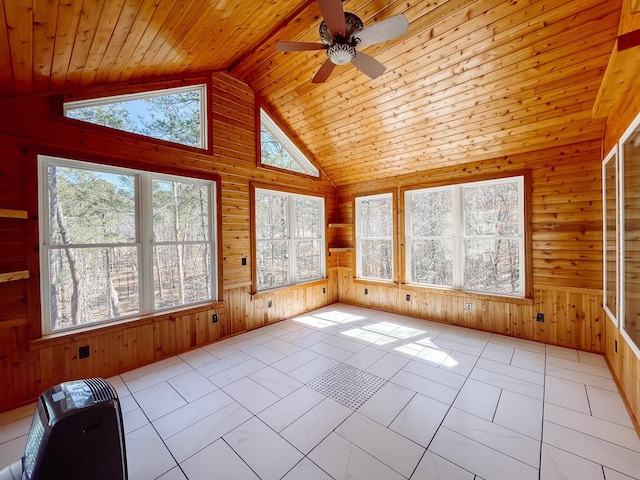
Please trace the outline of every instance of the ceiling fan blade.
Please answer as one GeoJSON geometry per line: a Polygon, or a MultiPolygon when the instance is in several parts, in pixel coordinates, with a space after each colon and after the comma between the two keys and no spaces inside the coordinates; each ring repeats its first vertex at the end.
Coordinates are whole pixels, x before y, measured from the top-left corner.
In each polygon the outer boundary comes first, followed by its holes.
{"type": "Polygon", "coordinates": [[[335,64],[328,58],[320,68],[312,80],[312,83],[316,84],[325,82],[331,74],[335,68],[335,64]]]}
{"type": "Polygon", "coordinates": [[[405,16],[400,14],[381,21],[371,26],[364,29],[356,35],[360,40],[359,46],[366,46],[382,42],[396,38],[405,34],[408,32],[408,22],[405,16]]]}
{"type": "Polygon", "coordinates": [[[354,57],[351,62],[363,73],[367,75],[372,78],[376,78],[383,74],[386,69],[384,65],[372,57],[362,52],[358,51],[354,57]]]}
{"type": "Polygon", "coordinates": [[[287,52],[298,51],[319,50],[327,48],[325,44],[310,42],[277,42],[276,47],[277,50],[287,52]]]}
{"type": "Polygon", "coordinates": [[[318,0],[318,3],[325,22],[330,32],[335,36],[345,37],[345,18],[341,0],[318,0]]]}

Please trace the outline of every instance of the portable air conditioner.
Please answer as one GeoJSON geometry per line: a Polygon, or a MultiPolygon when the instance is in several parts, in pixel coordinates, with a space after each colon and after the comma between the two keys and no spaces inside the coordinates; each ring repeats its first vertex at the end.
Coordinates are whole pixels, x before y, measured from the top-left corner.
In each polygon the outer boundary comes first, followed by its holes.
{"type": "Polygon", "coordinates": [[[72,480],[127,480],[127,471],[124,430],[120,405],[116,390],[107,382],[99,377],[62,383],[46,390],[40,395],[27,440],[22,466],[24,480],[55,480],[59,479],[72,480]]]}

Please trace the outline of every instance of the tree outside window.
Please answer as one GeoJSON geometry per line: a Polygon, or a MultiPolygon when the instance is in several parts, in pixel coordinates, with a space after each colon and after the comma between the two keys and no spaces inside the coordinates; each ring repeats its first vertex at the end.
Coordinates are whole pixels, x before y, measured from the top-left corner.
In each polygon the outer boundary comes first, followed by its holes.
{"type": "Polygon", "coordinates": [[[356,266],[358,277],[386,281],[392,281],[394,277],[393,240],[393,198],[391,193],[379,195],[360,197],[356,198],[356,251],[357,255],[356,266]]]}
{"type": "Polygon", "coordinates": [[[50,332],[129,317],[171,307],[214,299],[214,272],[213,199],[214,185],[210,182],[158,175],[133,170],[99,166],[87,163],[51,157],[40,156],[40,202],[42,210],[41,221],[41,258],[44,330],[50,332]]]}
{"type": "Polygon", "coordinates": [[[524,232],[523,177],[513,177],[505,179],[410,191],[405,192],[407,263],[407,270],[410,283],[429,285],[496,294],[522,296],[524,291],[524,232]]]}
{"type": "Polygon", "coordinates": [[[285,193],[262,189],[255,189],[255,224],[257,291],[323,278],[324,273],[324,199],[315,197],[285,193]]]}

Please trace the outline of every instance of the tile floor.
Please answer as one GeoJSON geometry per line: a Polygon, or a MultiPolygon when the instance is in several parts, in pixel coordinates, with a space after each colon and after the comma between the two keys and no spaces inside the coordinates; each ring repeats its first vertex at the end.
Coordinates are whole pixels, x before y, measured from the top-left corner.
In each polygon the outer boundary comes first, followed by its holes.
{"type": "MultiPolygon", "coordinates": [[[[554,479],[607,480],[640,479],[640,442],[602,356],[336,303],[291,320],[284,321],[108,379],[118,391],[123,408],[130,480],[261,479],[265,480],[390,479],[508,479],[554,479]]],[[[34,406],[29,406],[0,415],[0,468],[17,460],[22,454],[34,406]]]]}

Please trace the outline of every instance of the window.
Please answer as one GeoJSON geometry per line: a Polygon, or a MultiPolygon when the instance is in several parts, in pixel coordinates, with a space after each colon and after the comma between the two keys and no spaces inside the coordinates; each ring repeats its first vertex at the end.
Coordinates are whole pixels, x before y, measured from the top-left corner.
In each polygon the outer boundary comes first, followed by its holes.
{"type": "Polygon", "coordinates": [[[408,282],[413,283],[503,295],[524,296],[524,177],[514,177],[504,179],[425,189],[405,192],[407,262],[408,282]]]}
{"type": "Polygon", "coordinates": [[[260,156],[262,164],[284,169],[317,177],[319,176],[319,171],[311,162],[277,125],[266,113],[264,110],[260,109],[260,131],[261,149],[260,156]]]}
{"type": "Polygon", "coordinates": [[[356,268],[358,277],[386,281],[393,281],[394,277],[393,240],[393,200],[392,193],[356,198],[356,268]]]}
{"type": "Polygon", "coordinates": [[[262,189],[255,189],[255,224],[257,291],[324,278],[324,198],[278,192],[262,189]]]}
{"type": "Polygon", "coordinates": [[[617,328],[618,326],[618,290],[619,262],[618,253],[619,249],[618,238],[618,189],[619,185],[617,148],[615,148],[604,158],[602,169],[603,191],[603,276],[604,310],[617,328]]]}
{"type": "Polygon", "coordinates": [[[166,309],[215,299],[216,270],[214,183],[188,178],[167,176],[45,156],[39,156],[41,264],[41,290],[45,333],[116,320],[166,309]]]}
{"type": "Polygon", "coordinates": [[[200,148],[206,148],[206,90],[205,85],[192,86],[160,90],[150,92],[107,97],[64,103],[64,116],[79,120],[167,141],[200,148]]]}
{"type": "Polygon", "coordinates": [[[620,261],[621,275],[619,279],[617,303],[620,309],[620,330],[623,337],[639,359],[640,357],[640,280],[638,273],[640,266],[640,252],[638,248],[638,239],[640,235],[640,197],[638,193],[640,186],[640,113],[627,129],[620,140],[619,145],[620,164],[619,169],[621,194],[618,203],[618,213],[620,220],[620,261]]]}

